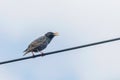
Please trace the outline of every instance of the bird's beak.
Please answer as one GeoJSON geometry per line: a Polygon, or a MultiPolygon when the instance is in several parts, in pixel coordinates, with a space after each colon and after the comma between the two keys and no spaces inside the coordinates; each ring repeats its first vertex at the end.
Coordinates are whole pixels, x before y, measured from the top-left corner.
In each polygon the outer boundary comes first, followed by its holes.
{"type": "Polygon", "coordinates": [[[59,36],[59,33],[57,32],[54,33],[55,36],[59,36]]]}

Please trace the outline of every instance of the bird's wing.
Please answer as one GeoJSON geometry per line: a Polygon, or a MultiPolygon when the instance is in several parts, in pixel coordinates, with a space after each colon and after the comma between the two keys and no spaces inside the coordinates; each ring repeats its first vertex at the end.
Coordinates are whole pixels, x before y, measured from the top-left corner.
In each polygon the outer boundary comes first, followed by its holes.
{"type": "Polygon", "coordinates": [[[41,37],[35,40],[28,46],[28,50],[30,51],[34,49],[45,42],[46,41],[46,37],[44,36],[41,37]]]}

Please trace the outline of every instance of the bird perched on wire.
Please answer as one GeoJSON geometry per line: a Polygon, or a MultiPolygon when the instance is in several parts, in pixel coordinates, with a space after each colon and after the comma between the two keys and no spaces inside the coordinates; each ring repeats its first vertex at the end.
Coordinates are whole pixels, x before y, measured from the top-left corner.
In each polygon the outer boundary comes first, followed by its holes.
{"type": "MultiPolygon", "coordinates": [[[[33,56],[34,56],[34,52],[39,52],[46,48],[47,46],[55,36],[59,36],[58,35],[57,31],[56,33],[50,32],[46,33],[45,35],[38,38],[29,44],[28,48],[24,51],[25,53],[23,56],[30,52],[32,52],[33,56]]],[[[42,51],[41,53],[43,54],[42,51]]]]}

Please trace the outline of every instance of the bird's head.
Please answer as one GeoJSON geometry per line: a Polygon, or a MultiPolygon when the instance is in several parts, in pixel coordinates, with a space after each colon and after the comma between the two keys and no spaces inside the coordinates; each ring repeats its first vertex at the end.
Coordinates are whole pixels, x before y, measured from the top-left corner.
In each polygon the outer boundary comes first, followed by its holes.
{"type": "Polygon", "coordinates": [[[52,39],[53,37],[58,36],[58,32],[52,33],[54,32],[49,32],[45,34],[45,36],[52,39]]]}

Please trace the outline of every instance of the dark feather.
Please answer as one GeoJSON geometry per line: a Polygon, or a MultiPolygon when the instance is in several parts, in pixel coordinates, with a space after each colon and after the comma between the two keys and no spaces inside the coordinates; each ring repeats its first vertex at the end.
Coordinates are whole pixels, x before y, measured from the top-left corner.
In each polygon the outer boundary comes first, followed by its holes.
{"type": "Polygon", "coordinates": [[[30,44],[26,50],[23,52],[25,52],[24,56],[25,55],[30,52],[37,52],[41,51],[47,47],[47,46],[53,38],[55,36],[54,33],[50,32],[49,32],[43,36],[38,38],[32,42],[30,44]]]}

